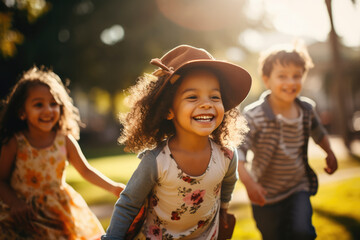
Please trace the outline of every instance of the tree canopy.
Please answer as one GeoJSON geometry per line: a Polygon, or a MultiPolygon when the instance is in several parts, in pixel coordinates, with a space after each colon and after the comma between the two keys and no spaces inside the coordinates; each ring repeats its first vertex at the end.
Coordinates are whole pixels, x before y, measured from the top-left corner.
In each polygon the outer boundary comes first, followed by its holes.
{"type": "Polygon", "coordinates": [[[95,85],[111,92],[129,87],[143,71],[153,71],[153,67],[149,65],[150,58],[163,56],[165,51],[179,44],[189,44],[203,47],[211,51],[216,48],[225,50],[227,47],[236,46],[246,53],[246,49],[239,44],[238,37],[243,30],[250,27],[258,28],[265,25],[248,20],[243,12],[244,0],[235,1],[231,0],[220,1],[216,0],[175,1],[155,0],[144,1],[140,0],[125,1],[111,0],[66,0],[62,1],[48,0],[29,0],[23,1],[17,0],[9,1],[3,0],[0,4],[1,34],[1,94],[2,98],[17,79],[20,73],[35,64],[50,67],[63,78],[69,78],[71,82],[85,89],[95,85]]]}

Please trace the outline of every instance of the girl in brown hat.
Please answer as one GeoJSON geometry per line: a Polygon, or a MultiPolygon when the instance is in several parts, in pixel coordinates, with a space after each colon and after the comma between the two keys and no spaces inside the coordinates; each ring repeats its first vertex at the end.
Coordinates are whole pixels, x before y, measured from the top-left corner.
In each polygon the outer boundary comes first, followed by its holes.
{"type": "Polygon", "coordinates": [[[237,154],[227,149],[237,146],[241,140],[243,134],[247,130],[237,107],[248,94],[251,84],[251,77],[243,68],[227,62],[216,60],[205,50],[186,45],[181,45],[171,50],[160,59],[153,59],[150,63],[159,67],[156,71],[139,79],[136,85],[130,88],[131,111],[121,118],[124,128],[119,142],[125,144],[128,151],[138,152],[143,151],[139,156],[141,161],[116,204],[110,225],[102,239],[218,239],[219,225],[227,225],[227,208],[236,182],[237,154]]]}

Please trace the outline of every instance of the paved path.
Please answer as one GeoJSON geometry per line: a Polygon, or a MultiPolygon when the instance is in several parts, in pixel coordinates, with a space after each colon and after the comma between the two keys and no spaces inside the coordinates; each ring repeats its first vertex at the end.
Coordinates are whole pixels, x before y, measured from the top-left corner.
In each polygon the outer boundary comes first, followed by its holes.
{"type": "MultiPolygon", "coordinates": [[[[320,184],[334,182],[344,180],[358,176],[360,178],[360,167],[356,167],[354,168],[338,169],[333,175],[329,175],[325,173],[318,174],[320,184]]],[[[341,139],[336,137],[331,137],[330,140],[331,145],[335,154],[339,160],[342,161],[346,159],[347,152],[345,147],[341,139]]],[[[99,219],[103,219],[108,218],[111,216],[113,209],[113,205],[96,205],[90,206],[91,209],[99,219]]],[[[250,203],[246,192],[243,187],[240,191],[234,192],[231,204],[250,203]]],[[[314,144],[314,142],[310,139],[309,146],[309,157],[313,158],[317,157],[325,159],[326,155],[321,148],[314,144]]],[[[354,143],[353,149],[357,150],[360,157],[360,141],[354,143]]]]}

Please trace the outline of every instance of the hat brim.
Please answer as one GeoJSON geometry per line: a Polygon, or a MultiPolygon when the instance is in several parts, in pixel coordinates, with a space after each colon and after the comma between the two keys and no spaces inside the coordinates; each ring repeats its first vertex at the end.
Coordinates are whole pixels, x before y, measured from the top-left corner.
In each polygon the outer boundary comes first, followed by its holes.
{"type": "Polygon", "coordinates": [[[239,105],[247,96],[250,90],[252,81],[250,74],[246,70],[239,66],[225,61],[217,60],[206,60],[203,59],[199,60],[195,60],[189,61],[182,65],[173,72],[169,78],[170,79],[175,75],[181,75],[187,70],[194,68],[206,68],[213,69],[218,76],[220,81],[222,97],[225,110],[225,112],[239,105]]]}

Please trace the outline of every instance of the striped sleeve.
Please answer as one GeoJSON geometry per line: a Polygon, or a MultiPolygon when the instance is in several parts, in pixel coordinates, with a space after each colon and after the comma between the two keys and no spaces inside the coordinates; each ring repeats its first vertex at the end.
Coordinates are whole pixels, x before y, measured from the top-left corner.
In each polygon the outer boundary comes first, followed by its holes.
{"type": "Polygon", "coordinates": [[[327,133],[326,129],[324,127],[321,123],[319,118],[315,110],[313,108],[311,111],[311,136],[313,139],[315,143],[319,143],[327,133]]]}

